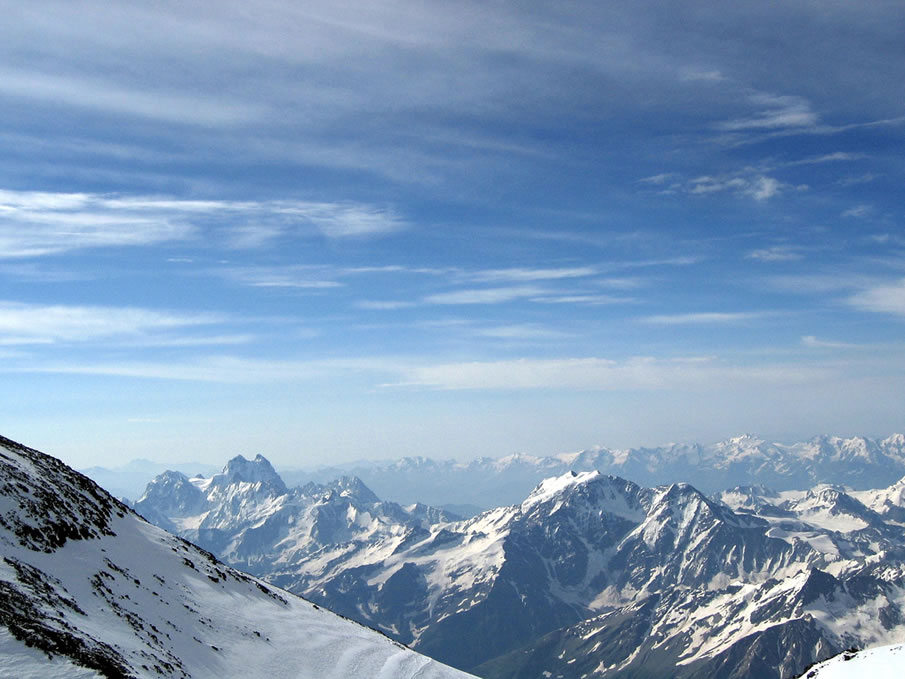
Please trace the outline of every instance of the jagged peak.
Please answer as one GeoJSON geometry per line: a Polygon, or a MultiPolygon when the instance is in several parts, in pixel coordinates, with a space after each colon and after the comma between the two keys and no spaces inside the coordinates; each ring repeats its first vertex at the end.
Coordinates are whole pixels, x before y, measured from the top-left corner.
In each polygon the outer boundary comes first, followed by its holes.
{"type": "Polygon", "coordinates": [[[151,498],[157,496],[164,496],[181,491],[184,492],[188,488],[196,489],[198,493],[197,488],[186,475],[180,472],[171,470],[166,470],[158,475],[150,481],[141,497],[137,501],[137,505],[151,498]]]}
{"type": "Polygon", "coordinates": [[[380,498],[357,476],[344,476],[327,485],[336,489],[340,496],[354,499],[360,502],[371,504],[379,502],[380,498]]]}
{"type": "Polygon", "coordinates": [[[181,472],[173,470],[165,470],[156,476],[150,483],[153,484],[167,484],[184,482],[189,480],[187,476],[181,472]]]}
{"type": "Polygon", "coordinates": [[[240,483],[260,484],[282,494],[288,491],[282,479],[269,462],[263,455],[257,454],[253,460],[249,460],[242,455],[238,455],[228,461],[222,472],[211,479],[211,486],[218,487],[240,483]]]}
{"type": "Polygon", "coordinates": [[[763,444],[764,440],[758,436],[752,433],[745,433],[738,436],[727,439],[724,443],[738,445],[747,447],[752,446],[757,446],[763,444]]]}

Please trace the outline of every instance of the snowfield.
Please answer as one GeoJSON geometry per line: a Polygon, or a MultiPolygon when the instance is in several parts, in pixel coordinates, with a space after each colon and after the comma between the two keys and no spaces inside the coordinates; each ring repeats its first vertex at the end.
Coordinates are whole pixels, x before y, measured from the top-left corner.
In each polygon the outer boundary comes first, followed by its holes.
{"type": "Polygon", "coordinates": [[[905,671],[905,645],[898,644],[860,651],[856,653],[845,652],[810,669],[803,675],[802,679],[900,679],[905,671]]]}

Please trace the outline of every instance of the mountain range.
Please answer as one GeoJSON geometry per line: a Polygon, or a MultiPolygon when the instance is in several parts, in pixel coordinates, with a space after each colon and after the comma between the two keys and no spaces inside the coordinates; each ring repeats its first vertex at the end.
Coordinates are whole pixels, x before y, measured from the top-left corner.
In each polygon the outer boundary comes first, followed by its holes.
{"type": "Polygon", "coordinates": [[[466,679],[467,675],[419,655],[384,636],[219,562],[213,555],[148,523],[90,480],[48,456],[0,436],[0,676],[32,679],[53,677],[127,679],[142,677],[272,677],[276,679],[466,679]]]}
{"type": "MultiPolygon", "coordinates": [[[[799,491],[747,485],[708,495],[686,482],[649,487],[597,471],[572,471],[542,481],[520,501],[459,520],[430,506],[384,502],[355,476],[289,489],[264,457],[240,458],[233,458],[220,474],[207,478],[168,473],[157,478],[134,507],[143,515],[260,577],[377,629],[429,656],[488,679],[601,676],[606,678],[653,677],[743,679],[786,679],[847,648],[901,641],[905,636],[905,479],[872,491],[824,483],[799,491]]],[[[814,449],[830,461],[843,453],[870,458],[880,446],[832,440],[814,449]]],[[[745,463],[762,456],[762,444],[740,439],[733,448],[745,463]]]]}

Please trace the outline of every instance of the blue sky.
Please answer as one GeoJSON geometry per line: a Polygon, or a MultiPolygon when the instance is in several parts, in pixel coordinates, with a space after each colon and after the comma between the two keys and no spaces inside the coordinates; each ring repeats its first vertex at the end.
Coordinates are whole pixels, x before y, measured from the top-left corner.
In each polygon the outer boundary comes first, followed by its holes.
{"type": "Polygon", "coordinates": [[[260,452],[285,467],[416,454],[457,457],[715,440],[748,431],[789,441],[825,432],[884,436],[905,429],[905,104],[905,17],[898,2],[471,3],[225,2],[4,2],[0,39],[0,424],[3,433],[80,465],[121,463],[135,457],[211,461],[260,452]]]}

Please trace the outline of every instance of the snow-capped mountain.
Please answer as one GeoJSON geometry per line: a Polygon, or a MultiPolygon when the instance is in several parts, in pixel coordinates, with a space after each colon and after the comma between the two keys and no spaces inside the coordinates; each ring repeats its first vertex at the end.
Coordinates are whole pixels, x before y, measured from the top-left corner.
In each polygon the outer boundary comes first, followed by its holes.
{"type": "MultiPolygon", "coordinates": [[[[373,626],[435,658],[487,677],[655,676],[784,679],[845,648],[905,639],[905,536],[896,519],[897,486],[856,496],[837,486],[822,485],[807,491],[779,492],[760,487],[741,487],[710,497],[686,483],[646,488],[624,479],[593,472],[573,472],[541,482],[522,502],[452,522],[435,513],[380,502],[356,480],[338,484],[351,490],[316,486],[275,495],[262,492],[253,503],[239,505],[242,518],[217,529],[233,537],[223,542],[222,556],[247,564],[237,546],[253,542],[260,557],[253,565],[260,576],[373,626]]],[[[227,513],[208,495],[201,505],[174,502],[202,513],[168,519],[183,522],[188,536],[212,514],[220,521],[227,513]]],[[[154,483],[138,506],[156,512],[154,483]]],[[[214,480],[194,479],[189,482],[203,494],[214,480]]],[[[242,481],[227,496],[237,497],[242,481]]]]}
{"type": "MultiPolygon", "coordinates": [[[[455,679],[468,676],[409,650],[376,632],[339,617],[315,605],[220,563],[210,554],[151,525],[90,481],[51,457],[0,436],[0,676],[27,679],[54,677],[88,678],[269,676],[277,678],[413,678],[455,679]]],[[[244,483],[268,493],[267,479],[244,472],[231,478],[230,491],[244,483]]],[[[177,498],[165,508],[186,510],[195,498],[177,483],[170,486],[177,498]]]]}
{"type": "Polygon", "coordinates": [[[518,503],[540,480],[572,471],[599,471],[631,480],[643,486],[667,484],[679,479],[691,481],[699,490],[709,493],[736,486],[761,484],[779,491],[812,487],[820,483],[841,484],[862,490],[887,486],[905,476],[905,436],[896,434],[884,439],[819,436],[809,441],[789,445],[768,442],[751,435],[740,436],[708,446],[697,444],[676,444],[653,448],[615,449],[596,447],[581,451],[541,457],[519,454],[496,458],[487,457],[467,462],[411,457],[389,462],[364,462],[343,467],[327,467],[312,471],[286,471],[283,476],[291,486],[313,481],[322,483],[343,475],[358,476],[380,496],[402,502],[422,502],[435,506],[470,504],[485,508],[518,503]]]}
{"type": "Polygon", "coordinates": [[[303,487],[289,489],[263,456],[258,455],[253,461],[238,456],[230,460],[221,472],[209,478],[197,477],[190,479],[176,472],[163,473],[149,484],[144,495],[134,504],[134,509],[152,522],[216,554],[233,565],[253,574],[272,577],[284,565],[351,558],[357,552],[413,532],[423,531],[432,524],[456,518],[440,510],[417,504],[404,507],[392,502],[382,502],[356,477],[343,477],[326,484],[309,483],[303,487]]]}

